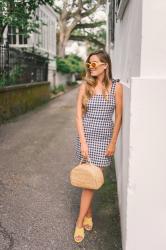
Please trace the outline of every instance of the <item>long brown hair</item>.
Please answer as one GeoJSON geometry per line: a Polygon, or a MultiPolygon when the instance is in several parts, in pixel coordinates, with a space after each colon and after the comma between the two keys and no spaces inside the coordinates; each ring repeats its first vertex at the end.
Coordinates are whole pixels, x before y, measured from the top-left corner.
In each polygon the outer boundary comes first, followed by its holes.
{"type": "MultiPolygon", "coordinates": [[[[103,78],[104,84],[104,88],[102,91],[102,93],[105,99],[107,100],[107,95],[109,87],[109,82],[111,78],[112,81],[112,69],[111,60],[109,56],[105,51],[102,50],[98,50],[100,51],[97,51],[90,53],[86,61],[86,63],[89,63],[90,58],[92,55],[96,55],[100,60],[100,61],[108,64],[107,68],[105,69],[104,80],[103,78]]],[[[87,110],[87,103],[90,98],[94,95],[94,88],[95,88],[97,84],[96,77],[91,76],[89,69],[87,67],[86,74],[86,75],[83,80],[84,80],[86,86],[85,89],[85,93],[82,100],[82,107],[83,115],[87,110]]]]}

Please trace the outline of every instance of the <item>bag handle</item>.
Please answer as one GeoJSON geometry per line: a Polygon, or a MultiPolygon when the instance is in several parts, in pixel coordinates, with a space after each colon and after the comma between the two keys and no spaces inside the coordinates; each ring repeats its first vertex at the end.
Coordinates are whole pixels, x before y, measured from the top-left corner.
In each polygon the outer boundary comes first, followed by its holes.
{"type": "MultiPolygon", "coordinates": [[[[92,164],[90,158],[88,156],[87,162],[88,160],[90,164],[92,164]]],[[[81,165],[84,159],[84,156],[80,162],[81,165]]]]}

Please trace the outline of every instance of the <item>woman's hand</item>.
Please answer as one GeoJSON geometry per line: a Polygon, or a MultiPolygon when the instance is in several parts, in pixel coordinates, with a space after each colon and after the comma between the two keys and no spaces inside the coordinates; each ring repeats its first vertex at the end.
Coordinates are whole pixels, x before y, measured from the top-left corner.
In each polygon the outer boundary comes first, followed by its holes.
{"type": "Polygon", "coordinates": [[[116,148],[116,145],[114,143],[110,143],[107,148],[105,154],[105,156],[113,156],[116,148]]]}
{"type": "Polygon", "coordinates": [[[81,146],[81,153],[83,157],[88,158],[88,144],[86,143],[82,143],[81,146]]]}

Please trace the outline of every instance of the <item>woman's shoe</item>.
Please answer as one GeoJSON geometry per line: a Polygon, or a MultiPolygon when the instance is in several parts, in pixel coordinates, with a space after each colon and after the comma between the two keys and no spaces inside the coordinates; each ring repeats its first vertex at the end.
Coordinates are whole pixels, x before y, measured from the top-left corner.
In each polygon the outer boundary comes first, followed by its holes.
{"type": "Polygon", "coordinates": [[[83,228],[78,228],[77,226],[75,227],[74,238],[75,242],[80,243],[84,238],[84,228],[82,227],[83,228]]]}
{"type": "Polygon", "coordinates": [[[93,224],[92,217],[89,217],[85,216],[83,222],[83,226],[87,231],[91,231],[93,227],[93,224]]]}

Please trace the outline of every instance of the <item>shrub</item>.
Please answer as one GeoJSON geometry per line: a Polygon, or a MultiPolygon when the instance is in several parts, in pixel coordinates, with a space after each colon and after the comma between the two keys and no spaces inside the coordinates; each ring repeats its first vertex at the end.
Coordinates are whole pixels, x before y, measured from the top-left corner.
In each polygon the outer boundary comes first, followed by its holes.
{"type": "Polygon", "coordinates": [[[56,60],[57,66],[57,70],[58,72],[67,73],[83,73],[85,70],[84,62],[83,61],[79,56],[72,54],[68,55],[67,55],[63,58],[59,57],[58,56],[56,60]]]}
{"type": "Polygon", "coordinates": [[[2,87],[6,85],[13,85],[18,83],[18,81],[22,75],[23,74],[23,70],[22,69],[19,65],[15,65],[10,71],[8,75],[7,73],[5,74],[1,74],[0,77],[0,87],[2,87]]]}
{"type": "Polygon", "coordinates": [[[22,68],[18,65],[14,65],[16,66],[10,71],[9,78],[9,80],[11,84],[17,84],[20,77],[22,76],[23,72],[22,68]]]}
{"type": "Polygon", "coordinates": [[[7,82],[7,78],[3,75],[1,76],[0,77],[0,87],[2,87],[6,85],[8,81],[7,82]]]}

